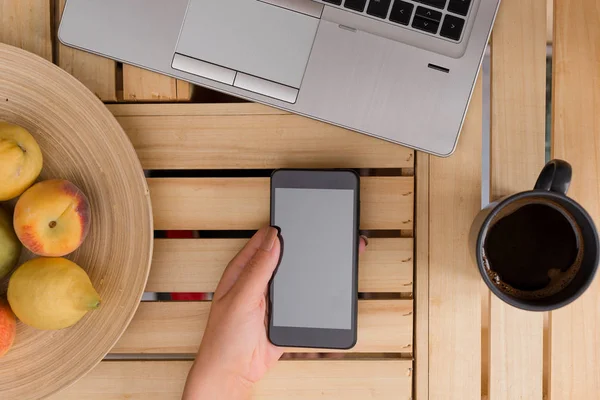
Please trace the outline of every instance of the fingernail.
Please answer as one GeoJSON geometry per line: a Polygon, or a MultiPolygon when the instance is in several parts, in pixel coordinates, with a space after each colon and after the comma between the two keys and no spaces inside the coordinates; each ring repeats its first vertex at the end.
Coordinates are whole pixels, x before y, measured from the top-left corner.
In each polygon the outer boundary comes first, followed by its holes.
{"type": "Polygon", "coordinates": [[[368,246],[369,242],[369,239],[364,235],[360,235],[360,236],[365,242],[365,246],[368,246]]]}
{"type": "Polygon", "coordinates": [[[266,230],[263,240],[261,244],[261,249],[268,252],[272,249],[276,239],[277,239],[278,234],[278,230],[272,227],[267,227],[266,230]]]}

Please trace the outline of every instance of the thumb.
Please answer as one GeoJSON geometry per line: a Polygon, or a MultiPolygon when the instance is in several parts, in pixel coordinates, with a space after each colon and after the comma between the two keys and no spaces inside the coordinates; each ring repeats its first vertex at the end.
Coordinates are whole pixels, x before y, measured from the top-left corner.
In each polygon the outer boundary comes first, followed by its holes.
{"type": "Polygon", "coordinates": [[[247,298],[257,298],[263,296],[271,278],[279,262],[281,246],[278,236],[280,231],[273,227],[269,227],[265,235],[261,244],[249,261],[243,270],[233,289],[241,295],[247,298]]]}

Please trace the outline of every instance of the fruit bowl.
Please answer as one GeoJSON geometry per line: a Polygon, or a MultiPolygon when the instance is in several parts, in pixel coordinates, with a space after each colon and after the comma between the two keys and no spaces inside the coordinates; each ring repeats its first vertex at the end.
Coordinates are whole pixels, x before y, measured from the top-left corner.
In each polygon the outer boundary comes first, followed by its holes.
{"type": "MultiPolygon", "coordinates": [[[[39,180],[55,178],[67,179],[82,189],[90,201],[91,223],[88,237],[80,248],[68,257],[86,270],[103,303],[99,309],[89,313],[73,327],[58,331],[40,331],[19,323],[15,343],[7,355],[0,359],[0,396],[3,400],[14,399],[35,399],[47,397],[70,385],[87,373],[110,351],[130,322],[139,304],[149,273],[153,241],[152,216],[148,190],[141,165],[129,140],[113,116],[91,92],[69,74],[38,56],[10,46],[0,44],[0,119],[23,126],[33,135],[42,150],[45,163],[39,180]]],[[[0,296],[5,293],[7,282],[6,278],[0,284],[0,296]]],[[[32,256],[24,252],[21,262],[32,256]]]]}

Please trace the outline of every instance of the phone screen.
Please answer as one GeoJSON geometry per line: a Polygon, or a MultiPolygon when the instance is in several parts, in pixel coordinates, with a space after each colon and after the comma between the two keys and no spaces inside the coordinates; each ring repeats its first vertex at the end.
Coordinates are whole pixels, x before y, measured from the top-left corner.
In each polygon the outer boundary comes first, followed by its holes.
{"type": "Polygon", "coordinates": [[[283,241],[283,252],[281,261],[274,277],[271,295],[272,305],[272,322],[274,326],[287,327],[352,330],[353,278],[354,245],[356,224],[355,218],[355,191],[347,189],[283,188],[275,188],[275,200],[273,218],[273,223],[280,228],[283,241]]]}

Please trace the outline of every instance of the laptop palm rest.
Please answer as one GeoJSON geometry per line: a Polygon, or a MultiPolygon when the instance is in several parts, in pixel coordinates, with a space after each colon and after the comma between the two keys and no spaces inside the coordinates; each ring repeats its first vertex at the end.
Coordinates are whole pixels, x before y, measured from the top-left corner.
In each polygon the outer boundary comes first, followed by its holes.
{"type": "Polygon", "coordinates": [[[318,18],[259,1],[237,0],[191,0],[177,46],[173,61],[173,68],[289,102],[294,103],[303,78],[319,23],[318,18]]]}

